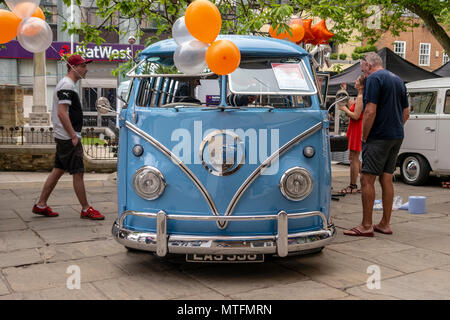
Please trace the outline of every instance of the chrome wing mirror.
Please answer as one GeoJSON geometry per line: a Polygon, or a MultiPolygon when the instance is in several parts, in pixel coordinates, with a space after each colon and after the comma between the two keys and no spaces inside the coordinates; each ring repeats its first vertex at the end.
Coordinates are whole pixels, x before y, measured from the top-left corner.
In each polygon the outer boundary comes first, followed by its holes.
{"type": "Polygon", "coordinates": [[[115,112],[116,111],[112,109],[109,100],[105,97],[101,97],[97,99],[96,103],[96,107],[97,111],[101,114],[106,114],[111,112],[115,112]]]}

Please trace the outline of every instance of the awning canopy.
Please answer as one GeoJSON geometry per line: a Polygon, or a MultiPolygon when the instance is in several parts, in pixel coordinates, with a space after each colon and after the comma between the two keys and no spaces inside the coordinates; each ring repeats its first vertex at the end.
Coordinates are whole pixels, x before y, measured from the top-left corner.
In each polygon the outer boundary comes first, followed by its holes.
{"type": "Polygon", "coordinates": [[[433,71],[434,73],[442,77],[450,77],[450,61],[445,64],[437,69],[433,71]]]}
{"type": "MultiPolygon", "coordinates": [[[[419,67],[402,58],[386,47],[385,47],[376,52],[380,55],[383,62],[383,68],[392,72],[397,75],[406,83],[419,80],[438,78],[440,77],[440,75],[430,72],[419,67]]],[[[355,81],[362,74],[360,64],[359,62],[346,69],[341,73],[330,78],[328,93],[328,95],[333,96],[340,88],[340,84],[347,83],[347,90],[350,95],[355,95],[358,93],[354,88],[355,81]]]]}

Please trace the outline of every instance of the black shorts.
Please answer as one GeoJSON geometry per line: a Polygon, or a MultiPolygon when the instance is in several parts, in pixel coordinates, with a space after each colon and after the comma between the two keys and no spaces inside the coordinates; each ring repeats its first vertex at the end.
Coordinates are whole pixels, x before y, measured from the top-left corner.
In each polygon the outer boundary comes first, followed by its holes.
{"type": "Polygon", "coordinates": [[[55,138],[56,146],[55,163],[54,167],[67,171],[71,174],[80,173],[85,171],[83,160],[83,148],[80,139],[78,143],[74,148],[71,140],[63,140],[55,138]]]}
{"type": "Polygon", "coordinates": [[[366,142],[367,143],[362,142],[362,167],[361,172],[369,174],[379,176],[384,173],[393,174],[395,170],[397,157],[402,143],[403,139],[397,139],[395,140],[370,140],[366,142]]]}

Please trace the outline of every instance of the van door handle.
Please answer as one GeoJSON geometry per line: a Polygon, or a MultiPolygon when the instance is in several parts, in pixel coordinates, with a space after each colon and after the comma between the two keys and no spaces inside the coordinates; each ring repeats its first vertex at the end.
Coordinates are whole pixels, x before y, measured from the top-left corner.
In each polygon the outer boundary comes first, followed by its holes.
{"type": "Polygon", "coordinates": [[[433,128],[427,127],[426,126],[425,131],[431,132],[435,132],[435,129],[433,128]]]}

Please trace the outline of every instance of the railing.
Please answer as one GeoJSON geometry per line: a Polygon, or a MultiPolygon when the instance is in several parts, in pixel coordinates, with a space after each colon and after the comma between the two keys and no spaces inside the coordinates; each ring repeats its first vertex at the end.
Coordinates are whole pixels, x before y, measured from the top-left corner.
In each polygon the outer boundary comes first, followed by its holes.
{"type": "MultiPolygon", "coordinates": [[[[85,128],[82,132],[82,141],[84,152],[93,159],[98,160],[112,160],[117,159],[118,145],[118,136],[108,136],[104,134],[104,128],[85,128]]],[[[55,144],[52,127],[43,127],[39,128],[29,127],[10,127],[0,126],[0,145],[44,145],[55,144]]]]}

